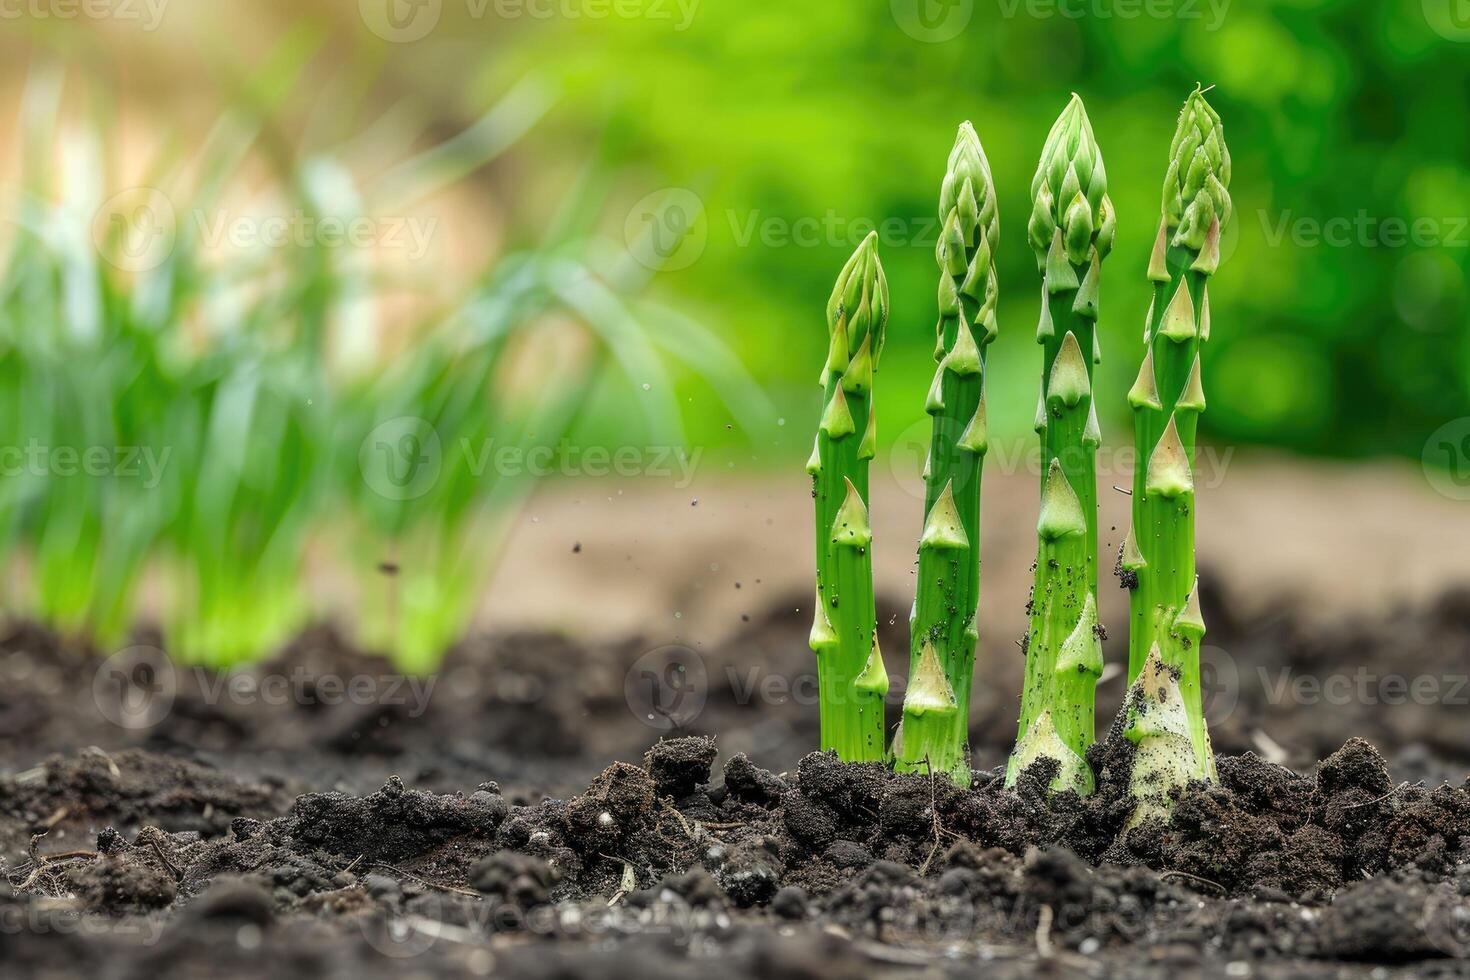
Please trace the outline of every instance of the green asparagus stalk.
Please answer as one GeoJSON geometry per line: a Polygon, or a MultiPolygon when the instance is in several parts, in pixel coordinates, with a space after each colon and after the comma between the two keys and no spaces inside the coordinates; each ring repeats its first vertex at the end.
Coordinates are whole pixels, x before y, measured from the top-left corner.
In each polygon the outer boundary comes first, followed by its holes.
{"type": "Polygon", "coordinates": [[[989,165],[975,130],[968,121],[960,127],[941,188],[939,214],[944,226],[935,255],[941,269],[936,351],[937,369],[925,406],[933,418],[930,453],[926,469],[925,524],[918,550],[917,593],[911,619],[911,668],[900,730],[894,745],[895,764],[901,770],[949,774],[960,786],[970,783],[968,738],[970,694],[977,634],[974,622],[979,590],[979,525],[981,466],[988,447],[984,392],[984,351],[997,335],[996,306],[998,286],[992,259],[999,232],[995,190],[989,165]]]}
{"type": "Polygon", "coordinates": [[[1095,452],[1101,440],[1093,396],[1093,368],[1101,356],[1097,332],[1100,267],[1113,245],[1115,222],[1102,156],[1081,99],[1074,94],[1049,134],[1032,186],[1033,208],[1028,230],[1043,282],[1037,341],[1044,351],[1036,427],[1041,439],[1043,465],[1037,555],[1026,646],[1026,668],[1017,744],[1007,770],[1011,785],[1029,764],[1046,757],[1059,763],[1052,788],[1091,793],[1095,782],[1083,756],[1094,739],[1095,688],[1103,666],[1097,614],[1098,505],[1095,452]]]}
{"type": "MultiPolygon", "coordinates": [[[[1177,683],[1191,748],[1190,777],[1214,778],[1215,762],[1203,714],[1198,647],[1205,631],[1198,604],[1194,540],[1195,492],[1193,472],[1198,418],[1205,408],[1199,359],[1210,334],[1208,283],[1220,262],[1220,237],[1231,216],[1230,182],[1231,164],[1219,117],[1197,89],[1185,103],[1171,147],[1171,158],[1163,189],[1162,216],[1148,271],[1155,290],[1145,329],[1146,351],[1137,380],[1128,396],[1134,412],[1137,459],[1132,494],[1133,528],[1122,548],[1117,569],[1124,586],[1130,590],[1130,682],[1167,677],[1177,683]]],[[[1158,702],[1158,686],[1143,685],[1146,696],[1158,702]]]]}
{"type": "Polygon", "coordinates": [[[824,407],[808,472],[812,475],[816,517],[817,591],[810,644],[818,659],[821,743],[823,750],[835,750],[845,762],[884,760],[884,700],[889,685],[876,635],[869,517],[869,462],[874,456],[873,378],[884,342],[889,306],[888,284],[878,258],[875,233],[868,236],[845,265],[828,304],[829,351],[821,380],[825,392],[824,407]]]}

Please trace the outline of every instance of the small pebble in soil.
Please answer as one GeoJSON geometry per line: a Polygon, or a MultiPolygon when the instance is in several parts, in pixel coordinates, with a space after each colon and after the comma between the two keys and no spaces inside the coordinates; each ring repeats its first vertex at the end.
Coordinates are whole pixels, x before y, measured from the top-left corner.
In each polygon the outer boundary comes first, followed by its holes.
{"type": "Polygon", "coordinates": [[[544,904],[549,900],[551,890],[559,877],[551,865],[535,856],[508,851],[499,851],[482,860],[469,873],[468,880],[471,887],[483,894],[499,898],[523,909],[544,904]]]}
{"type": "Polygon", "coordinates": [[[768,903],[777,891],[778,879],[773,870],[763,862],[751,860],[728,861],[716,875],[716,880],[732,901],[739,907],[747,908],[768,903]]]}
{"type": "Polygon", "coordinates": [[[806,918],[808,910],[808,896],[805,890],[798,886],[786,886],[779,889],[772,901],[771,906],[773,912],[782,918],[795,921],[806,918]]]}
{"type": "Polygon", "coordinates": [[[683,798],[699,786],[708,782],[717,751],[715,739],[711,737],[684,737],[661,740],[645,754],[645,767],[652,779],[657,793],[677,799],[683,798]]]}
{"type": "Polygon", "coordinates": [[[225,876],[218,879],[198,898],[187,907],[188,914],[197,920],[236,921],[259,928],[267,927],[275,919],[271,895],[255,880],[248,878],[237,878],[225,876]]]}
{"type": "Polygon", "coordinates": [[[243,841],[252,838],[260,832],[261,822],[252,818],[239,817],[231,820],[230,830],[235,839],[243,841]]]}
{"type": "Polygon", "coordinates": [[[498,824],[508,813],[509,805],[505,798],[498,793],[493,793],[483,790],[478,790],[470,796],[470,802],[485,811],[492,823],[498,824]]]}

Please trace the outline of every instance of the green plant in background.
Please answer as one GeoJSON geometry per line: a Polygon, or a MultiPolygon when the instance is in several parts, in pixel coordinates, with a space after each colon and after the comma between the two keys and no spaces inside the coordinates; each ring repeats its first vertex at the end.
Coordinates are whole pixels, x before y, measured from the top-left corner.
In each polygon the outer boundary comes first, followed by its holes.
{"type": "MultiPolygon", "coordinates": [[[[348,322],[359,298],[346,248],[306,235],[278,244],[261,239],[223,259],[213,254],[198,216],[228,214],[227,194],[317,53],[317,42],[307,33],[289,36],[242,87],[237,103],[208,136],[199,156],[199,175],[191,185],[171,178],[180,166],[159,167],[158,187],[168,194],[177,217],[170,246],[159,262],[147,264],[125,283],[139,297],[157,297],[147,314],[162,342],[179,348],[179,384],[173,389],[143,389],[188,423],[170,446],[181,496],[150,556],[168,571],[169,596],[164,618],[164,641],[173,658],[224,667],[264,656],[292,637],[320,608],[306,577],[305,553],[334,493],[328,468],[337,402],[329,358],[334,335],[366,326],[348,322]],[[203,344],[183,345],[179,326],[196,316],[203,324],[203,344]]],[[[339,215],[342,197],[351,197],[350,180],[331,149],[310,155],[287,151],[274,157],[280,208],[312,229],[339,215]]],[[[141,434],[153,444],[168,436],[156,427],[141,434]]]]}
{"type": "MultiPolygon", "coordinates": [[[[513,417],[507,400],[496,393],[514,363],[513,340],[524,325],[525,306],[511,302],[487,308],[470,332],[452,329],[430,334],[417,353],[395,371],[366,385],[351,399],[349,433],[342,439],[344,480],[356,488],[356,514],[365,532],[356,549],[364,604],[355,628],[359,641],[413,670],[429,670],[470,623],[480,586],[491,569],[504,528],[503,519],[530,489],[524,472],[496,473],[488,454],[508,448],[525,450],[532,444],[553,444],[565,431],[564,417],[554,417],[554,408],[573,407],[585,397],[585,388],[548,386],[528,416],[513,417]]],[[[515,294],[495,291],[504,300],[515,294]]]]}
{"type": "Polygon", "coordinates": [[[7,553],[26,552],[30,574],[6,597],[10,610],[37,616],[71,640],[91,638],[111,646],[132,626],[134,598],[148,553],[178,510],[185,464],[174,458],[176,447],[187,439],[192,419],[172,401],[183,382],[178,348],[168,344],[153,315],[160,304],[189,288],[186,282],[172,282],[167,289],[138,290],[97,250],[97,238],[117,229],[93,224],[104,202],[102,121],[61,127],[62,77],[40,68],[30,75],[21,102],[22,175],[18,192],[9,202],[12,236],[0,284],[0,348],[7,405],[0,426],[7,474],[0,484],[0,539],[7,553]]]}
{"type": "Polygon", "coordinates": [[[993,250],[998,247],[999,227],[995,188],[988,162],[976,132],[968,122],[960,127],[940,193],[941,234],[936,253],[941,271],[935,357],[938,363],[925,406],[933,421],[930,451],[925,472],[925,522],[918,549],[917,592],[911,620],[910,676],[894,753],[899,769],[948,773],[959,785],[970,781],[968,737],[970,695],[977,637],[975,619],[979,590],[979,529],[981,466],[989,444],[985,404],[985,350],[998,334],[996,311],[998,287],[993,250]]]}
{"type": "Polygon", "coordinates": [[[822,748],[835,750],[846,761],[879,761],[885,757],[884,701],[889,683],[878,643],[872,575],[872,533],[868,517],[869,463],[875,453],[874,377],[884,342],[889,308],[888,284],[876,251],[877,234],[870,234],[844,266],[827,306],[829,350],[822,376],[824,407],[808,469],[812,478],[816,515],[817,590],[810,644],[818,659],[822,748]]]}
{"type": "MultiPolygon", "coordinates": [[[[342,439],[344,479],[356,477],[355,510],[368,533],[359,549],[366,602],[359,635],[368,647],[390,653],[409,670],[428,670],[469,626],[484,585],[495,564],[508,519],[536,485],[535,475],[519,464],[502,469],[494,462],[508,451],[515,461],[556,453],[603,388],[632,389],[637,378],[652,391],[642,426],[658,444],[677,445],[682,441],[678,409],[668,394],[674,388],[663,362],[676,345],[679,358],[694,362],[746,426],[765,409],[761,394],[749,391],[728,350],[694,322],[673,319],[633,294],[642,277],[630,274],[626,255],[610,260],[591,254],[583,241],[569,241],[507,257],[470,301],[426,337],[411,360],[351,396],[351,438],[342,439]],[[556,385],[521,380],[538,334],[555,337],[554,361],[532,370],[557,377],[556,385]]],[[[637,418],[623,418],[620,427],[628,439],[641,428],[637,418]]]]}
{"type": "MultiPolygon", "coordinates": [[[[260,153],[267,122],[286,100],[316,48],[310,36],[292,35],[243,83],[240,98],[187,161],[162,154],[133,191],[108,196],[104,112],[89,125],[62,127],[61,76],[37,70],[22,99],[23,184],[14,203],[13,233],[0,278],[0,441],[8,474],[0,483],[0,548],[26,571],[5,598],[10,615],[36,618],[73,640],[115,649],[146,611],[161,616],[166,647],[177,659],[223,666],[266,655],[310,620],[337,612],[314,580],[353,572],[381,588],[380,564],[400,567],[388,602],[365,590],[350,617],[360,637],[414,669],[429,669],[467,627],[505,525],[536,480],[527,470],[501,473],[489,462],[496,450],[556,446],[588,406],[603,400],[610,427],[632,438],[641,425],[609,392],[641,384],[644,428],[660,446],[682,444],[671,361],[711,387],[747,428],[768,405],[724,345],[695,322],[639,297],[651,274],[628,249],[607,247],[593,229],[599,215],[585,181],[565,197],[570,218],[551,222],[545,241],[501,258],[464,301],[423,328],[387,372],[377,345],[376,303],[388,283],[368,273],[365,253],[346,240],[294,235],[216,255],[204,232],[229,217],[241,167],[260,153]],[[378,494],[361,456],[378,424],[399,416],[427,420],[445,453],[431,486],[378,494]],[[341,537],[357,561],[308,567],[308,553],[341,537]],[[161,586],[144,606],[138,585],[147,576],[161,586]]],[[[265,212],[296,215],[306,229],[398,212],[454,182],[516,142],[552,104],[545,88],[529,80],[514,88],[470,129],[359,184],[336,147],[277,149],[265,212]]],[[[391,126],[384,145],[356,139],[353,150],[390,159],[406,134],[391,126]]]]}
{"type": "MultiPolygon", "coordinates": [[[[470,626],[483,589],[495,567],[509,522],[538,482],[525,465],[495,463],[507,452],[512,460],[555,457],[589,415],[606,415],[617,438],[630,441],[639,434],[661,446],[681,446],[685,441],[672,367],[679,366],[710,387],[744,429],[756,431],[775,415],[764,393],[752,382],[730,350],[701,324],[644,297],[652,271],[635,257],[653,253],[646,239],[608,249],[594,232],[604,204],[591,166],[562,196],[563,205],[538,242],[501,258],[467,299],[433,327],[394,369],[350,387],[345,400],[340,476],[351,488],[355,516],[364,532],[356,543],[363,603],[357,626],[359,640],[411,670],[430,670],[470,626]]],[[[535,102],[517,114],[496,108],[486,120],[504,116],[501,129],[523,130],[525,112],[539,109],[535,102]]]]}
{"type": "Polygon", "coordinates": [[[1101,358],[1097,330],[1101,264],[1112,248],[1116,228],[1103,159],[1081,99],[1074,95],[1050,131],[1031,189],[1034,204],[1027,232],[1043,281],[1037,341],[1044,350],[1036,426],[1042,442],[1042,479],[1037,555],[1026,646],[1026,667],[1017,745],[1008,765],[1008,784],[1032,763],[1045,757],[1059,764],[1052,787],[1090,793],[1095,781],[1083,755],[1094,740],[1095,686],[1103,668],[1097,609],[1098,506],[1095,453],[1101,439],[1093,392],[1093,367],[1101,358]]]}
{"type": "Polygon", "coordinates": [[[1134,411],[1137,458],[1132,497],[1133,527],[1120,553],[1118,572],[1130,594],[1129,680],[1133,683],[1125,732],[1139,747],[1133,777],[1141,815],[1167,809],[1167,791],[1186,778],[1215,778],[1215,763],[1203,713],[1199,651],[1204,629],[1199,607],[1194,546],[1195,490],[1192,470],[1198,420],[1205,407],[1200,363],[1211,325],[1208,285],[1220,262],[1220,237],[1231,216],[1230,157],[1219,118],[1198,88],[1185,103],[1173,141],[1163,190],[1162,215],[1147,274],[1155,291],[1145,328],[1146,354],[1128,400],[1134,411]]]}

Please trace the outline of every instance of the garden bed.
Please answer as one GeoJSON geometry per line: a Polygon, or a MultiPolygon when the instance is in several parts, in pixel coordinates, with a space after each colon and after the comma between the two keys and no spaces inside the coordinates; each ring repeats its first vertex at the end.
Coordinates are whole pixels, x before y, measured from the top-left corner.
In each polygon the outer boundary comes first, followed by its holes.
{"type": "MultiPolygon", "coordinates": [[[[1127,755],[1106,742],[1094,751],[1101,791],[1094,797],[1044,799],[1040,772],[1009,794],[988,770],[970,788],[814,755],[816,710],[804,697],[806,617],[784,602],[715,650],[666,651],[639,640],[593,648],[546,635],[493,636],[462,645],[432,682],[410,682],[322,629],[223,687],[215,675],[177,669],[158,686],[167,706],[114,722],[92,679],[116,666],[37,631],[17,631],[0,650],[0,838],[9,886],[0,886],[0,945],[8,970],[147,977],[240,972],[365,977],[435,970],[537,976],[827,976],[961,972],[1148,975],[1383,976],[1378,970],[1453,973],[1470,949],[1470,716],[1451,691],[1470,648],[1470,600],[1460,593],[1388,620],[1304,633],[1287,614],[1241,625],[1220,596],[1207,596],[1212,641],[1232,653],[1215,701],[1221,785],[1190,789],[1166,832],[1117,836],[1128,815],[1117,790],[1127,755]],[[651,718],[636,678],[674,657],[695,672],[690,698],[651,718]],[[1392,703],[1408,662],[1438,693],[1392,703]],[[1311,692],[1311,682],[1353,677],[1351,704],[1311,692]]],[[[1001,765],[1014,735],[1015,705],[998,693],[977,691],[973,740],[977,766],[1001,765]]],[[[886,649],[902,650],[901,627],[882,609],[886,649]]],[[[1102,687],[1104,717],[1123,693],[1116,680],[1102,687]]]]}

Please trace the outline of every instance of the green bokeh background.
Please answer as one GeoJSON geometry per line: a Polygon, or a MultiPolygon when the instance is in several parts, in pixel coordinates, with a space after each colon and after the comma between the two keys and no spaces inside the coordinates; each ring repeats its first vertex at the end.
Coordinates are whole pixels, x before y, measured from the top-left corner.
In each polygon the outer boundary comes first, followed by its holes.
{"type": "MultiPolygon", "coordinates": [[[[564,89],[558,116],[525,150],[542,163],[519,219],[532,225],[579,152],[595,153],[625,207],[661,188],[690,188],[703,204],[703,249],[691,266],[663,272],[654,288],[727,336],[789,421],[773,448],[804,454],[815,397],[808,382],[825,349],[822,304],[844,258],[867,230],[879,226],[895,306],[879,391],[885,440],[920,422],[933,344],[935,201],[954,127],[971,118],[990,156],[1000,197],[1001,338],[991,358],[991,423],[1000,436],[1021,440],[1029,431],[1038,366],[1033,339],[1039,280],[1024,235],[1029,183],[1045,133],[1072,90],[1084,97],[1104,152],[1119,221],[1117,246],[1104,271],[1102,398],[1116,407],[1104,426],[1125,441],[1123,397],[1137,367],[1147,295],[1144,271],[1158,218],[1161,181],[1178,106],[1197,82],[1210,86],[1233,153],[1235,214],[1225,267],[1213,283],[1214,337],[1206,366],[1206,439],[1334,456],[1420,455],[1429,432],[1470,411],[1470,351],[1465,278],[1470,208],[1470,14],[1459,0],[1151,0],[839,0],[698,2],[688,20],[672,0],[631,3],[639,17],[592,17],[595,0],[584,0],[581,17],[524,18],[477,76],[488,91],[526,71],[546,72],[564,89]],[[922,12],[935,30],[913,28],[922,12]]],[[[719,443],[723,427],[713,415],[696,439],[719,443]]]]}

